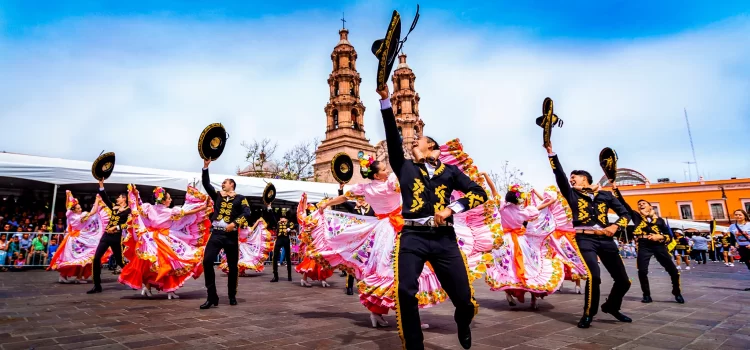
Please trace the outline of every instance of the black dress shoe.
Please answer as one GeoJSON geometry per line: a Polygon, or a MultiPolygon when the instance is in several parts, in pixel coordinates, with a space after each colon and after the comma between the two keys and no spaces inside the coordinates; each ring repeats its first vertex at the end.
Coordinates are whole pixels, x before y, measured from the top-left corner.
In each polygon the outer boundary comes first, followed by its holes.
{"type": "Polygon", "coordinates": [[[353,287],[347,287],[346,290],[346,294],[348,295],[352,295],[354,294],[353,289],[353,287]]]}
{"type": "Polygon", "coordinates": [[[235,297],[229,297],[229,304],[233,306],[236,305],[237,305],[237,301],[235,297]]]}
{"type": "Polygon", "coordinates": [[[340,277],[346,277],[347,275],[347,273],[343,271],[340,273],[340,277]]]}
{"type": "Polygon", "coordinates": [[[632,322],[632,319],[618,311],[619,310],[610,310],[605,306],[606,304],[601,307],[602,312],[607,313],[611,315],[617,319],[618,321],[623,322],[629,323],[632,322]]]}
{"type": "Polygon", "coordinates": [[[279,279],[277,275],[274,275],[273,279],[269,281],[272,282],[278,282],[279,280],[279,279]]]}
{"type": "Polygon", "coordinates": [[[651,297],[650,296],[646,296],[644,295],[642,300],[640,301],[643,303],[652,303],[653,301],[651,297]]]}
{"type": "Polygon", "coordinates": [[[99,286],[95,286],[90,290],[85,293],[90,294],[100,293],[102,292],[102,288],[99,286]]]}
{"type": "Polygon", "coordinates": [[[469,349],[471,346],[471,332],[469,327],[468,326],[463,329],[459,328],[458,331],[458,338],[461,345],[464,349],[469,349]]]}
{"type": "Polygon", "coordinates": [[[750,288],[745,288],[744,291],[750,291],[750,288]]]}
{"type": "Polygon", "coordinates": [[[685,301],[682,295],[680,294],[676,295],[675,294],[675,299],[677,303],[684,304],[685,302],[685,301]]]}
{"type": "Polygon", "coordinates": [[[203,309],[208,309],[212,307],[213,305],[214,307],[218,306],[218,300],[214,301],[210,300],[207,300],[206,302],[199,306],[201,307],[198,308],[203,309]]]}
{"type": "Polygon", "coordinates": [[[589,328],[593,320],[593,317],[589,316],[583,316],[579,321],[577,325],[578,328],[589,328]]]}

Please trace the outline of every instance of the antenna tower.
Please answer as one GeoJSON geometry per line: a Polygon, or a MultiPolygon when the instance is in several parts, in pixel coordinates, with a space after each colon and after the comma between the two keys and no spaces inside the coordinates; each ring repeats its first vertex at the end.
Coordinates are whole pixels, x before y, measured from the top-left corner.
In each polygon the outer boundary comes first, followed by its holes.
{"type": "MultiPolygon", "coordinates": [[[[684,108],[684,113],[686,121],[687,129],[691,148],[693,157],[693,163],[695,166],[697,176],[700,177],[700,174],[698,168],[696,155],[691,132],[690,127],[688,116],[686,110],[686,108],[684,108]]],[[[689,163],[688,166],[689,168],[689,163]]]]}

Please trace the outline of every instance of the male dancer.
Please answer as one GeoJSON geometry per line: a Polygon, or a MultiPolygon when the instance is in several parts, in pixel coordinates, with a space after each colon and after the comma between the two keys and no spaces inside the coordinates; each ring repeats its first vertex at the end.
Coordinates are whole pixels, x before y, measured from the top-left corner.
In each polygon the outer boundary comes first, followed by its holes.
{"type": "MultiPolygon", "coordinates": [[[[376,216],[374,211],[366,201],[362,198],[357,198],[357,204],[355,205],[348,201],[341,204],[344,209],[349,212],[356,215],[367,216],[375,217],[376,216]]],[[[353,288],[355,277],[351,274],[347,273],[348,276],[345,288],[345,293],[348,295],[354,295],[353,288]]],[[[338,192],[339,196],[345,195],[343,189],[345,184],[341,183],[338,192]]]]}
{"type": "Polygon", "coordinates": [[[627,209],[610,192],[598,191],[598,186],[592,187],[592,175],[585,170],[575,170],[571,172],[569,181],[550,143],[546,148],[551,166],[561,193],[570,204],[576,235],[576,240],[587,268],[588,276],[586,284],[584,314],[578,324],[578,328],[589,328],[599,304],[601,278],[597,256],[615,281],[608,299],[601,306],[602,312],[610,314],[622,322],[633,322],[630,318],[619,312],[624,296],[630,288],[630,282],[617,246],[612,237],[617,231],[619,226],[625,228],[629,220],[627,209]],[[619,217],[613,225],[609,223],[607,214],[611,208],[619,217]]]}
{"type": "Polygon", "coordinates": [[[122,246],[121,242],[122,236],[122,232],[127,226],[127,222],[132,210],[128,206],[127,193],[121,193],[116,199],[117,206],[115,207],[111,201],[104,188],[103,180],[99,180],[99,194],[105,204],[111,212],[109,223],[105,229],[105,233],[101,238],[96,250],[93,262],[93,271],[94,287],[90,290],[86,294],[102,293],[101,280],[101,259],[107,250],[111,248],[112,252],[110,259],[113,259],[120,268],[124,267],[122,255],[122,246]]]}
{"type": "Polygon", "coordinates": [[[269,230],[276,230],[276,240],[274,245],[274,249],[272,262],[274,278],[269,282],[278,282],[278,268],[279,256],[281,248],[285,248],[285,259],[288,275],[288,281],[292,281],[291,247],[289,234],[293,231],[294,224],[288,221],[287,218],[283,217],[277,221],[272,209],[269,204],[267,210],[263,215],[269,226],[269,230]]]}
{"type": "Polygon", "coordinates": [[[459,342],[465,350],[471,347],[470,324],[478,308],[469,279],[465,257],[458,246],[452,222],[452,215],[482,205],[487,199],[484,189],[473,181],[454,165],[447,165],[438,161],[439,145],[430,137],[421,137],[412,143],[413,160],[406,160],[401,139],[392,109],[387,84],[383,90],[378,91],[386,137],[390,165],[399,180],[404,207],[402,213],[406,221],[396,244],[396,304],[398,327],[403,346],[407,349],[424,349],[423,337],[416,295],[419,289],[418,279],[426,262],[430,262],[442,286],[456,308],[454,316],[457,325],[459,342]],[[463,192],[465,196],[449,204],[450,197],[454,190],[463,192]]]}
{"type": "Polygon", "coordinates": [[[643,294],[642,303],[652,303],[648,275],[648,268],[651,257],[655,256],[657,260],[670,276],[672,284],[672,293],[678,303],[684,303],[680,288],[680,275],[666,246],[674,239],[671,235],[670,230],[664,219],[658,216],[649,202],[642,199],[637,202],[638,211],[632,209],[622,196],[616,184],[612,186],[615,195],[628,212],[635,226],[633,233],[637,241],[637,264],[639,280],[643,294]]]}
{"type": "Polygon", "coordinates": [[[225,179],[221,186],[222,190],[217,193],[211,184],[208,167],[212,160],[204,160],[204,166],[202,172],[202,183],[208,196],[214,200],[214,210],[211,216],[212,227],[210,237],[205,249],[203,261],[205,284],[208,294],[206,302],[201,305],[199,309],[208,309],[212,306],[218,306],[219,297],[216,290],[214,264],[219,253],[223,249],[226,256],[228,268],[228,295],[230,305],[237,305],[236,295],[238,280],[238,265],[239,253],[238,228],[246,227],[251,214],[249,204],[245,197],[235,193],[236,185],[235,181],[231,179],[225,179]]]}

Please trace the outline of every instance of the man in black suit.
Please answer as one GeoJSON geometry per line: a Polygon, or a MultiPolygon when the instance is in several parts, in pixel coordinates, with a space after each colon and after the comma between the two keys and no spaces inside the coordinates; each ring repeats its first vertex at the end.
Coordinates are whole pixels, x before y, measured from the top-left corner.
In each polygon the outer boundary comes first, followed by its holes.
{"type": "Polygon", "coordinates": [[[212,226],[210,238],[205,248],[203,261],[205,284],[208,295],[207,300],[199,309],[207,309],[213,306],[218,306],[218,295],[216,290],[214,264],[219,253],[223,249],[225,253],[229,270],[228,275],[228,294],[230,305],[237,305],[236,295],[238,280],[238,266],[239,252],[238,229],[247,226],[251,213],[248,201],[244,196],[235,193],[236,185],[235,181],[231,179],[226,179],[221,183],[222,190],[217,193],[211,184],[208,168],[211,160],[204,160],[204,165],[202,173],[202,183],[206,192],[214,201],[214,211],[211,217],[212,226]]]}
{"type": "MultiPolygon", "coordinates": [[[[439,145],[431,138],[425,136],[415,139],[412,145],[413,160],[406,160],[402,142],[391,105],[387,85],[379,92],[382,116],[385,130],[389,162],[399,181],[403,205],[402,213],[405,223],[397,242],[396,253],[396,304],[398,327],[403,346],[407,349],[424,349],[422,329],[416,295],[419,289],[418,279],[426,262],[430,263],[443,287],[456,309],[454,316],[457,325],[459,342],[467,350],[471,345],[470,325],[478,307],[468,275],[468,269],[463,252],[459,249],[452,221],[453,214],[472,209],[484,203],[487,198],[486,191],[454,165],[447,165],[439,161],[439,145]],[[449,202],[453,190],[463,192],[465,196],[453,202],[449,202]]],[[[380,172],[386,167],[382,164],[380,172]]]]}
{"type": "Polygon", "coordinates": [[[550,144],[546,148],[550,163],[560,191],[569,204],[572,212],[573,222],[576,232],[576,241],[587,268],[588,275],[585,294],[584,314],[578,324],[578,328],[589,328],[599,305],[601,277],[597,257],[613,278],[614,283],[608,299],[601,306],[602,312],[610,314],[623,323],[633,321],[619,311],[624,297],[631,285],[617,246],[612,237],[616,234],[619,228],[625,228],[629,220],[628,211],[612,193],[605,191],[599,191],[599,186],[592,186],[592,175],[585,170],[574,170],[568,178],[550,144]],[[607,215],[610,208],[620,217],[613,223],[609,223],[607,215]]]}

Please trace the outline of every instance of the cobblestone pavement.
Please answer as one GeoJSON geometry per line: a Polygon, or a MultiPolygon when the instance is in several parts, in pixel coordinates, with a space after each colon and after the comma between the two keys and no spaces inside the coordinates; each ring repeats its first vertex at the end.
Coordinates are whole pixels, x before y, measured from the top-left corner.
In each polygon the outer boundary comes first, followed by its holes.
{"type": "MultiPolygon", "coordinates": [[[[333,287],[302,288],[295,273],[293,282],[269,283],[270,271],[250,277],[241,277],[239,283],[238,306],[229,306],[226,298],[222,298],[219,307],[208,310],[198,310],[205,297],[202,279],[189,281],[179,292],[180,300],[168,300],[163,292],[147,300],[137,292],[117,283],[115,277],[104,270],[104,293],[93,295],[84,294],[92,285],[56,284],[57,276],[54,272],[36,271],[0,273],[0,345],[4,350],[19,349],[221,349],[228,348],[262,349],[271,348],[294,349],[400,349],[393,311],[387,318],[392,327],[375,329],[370,326],[367,311],[360,305],[356,297],[343,294],[344,279],[335,275],[330,281],[333,287]]],[[[623,311],[635,320],[632,324],[618,323],[611,316],[600,313],[590,329],[582,330],[575,327],[580,316],[583,296],[572,293],[573,284],[567,281],[562,291],[543,300],[538,311],[530,310],[527,303],[511,308],[504,299],[504,294],[489,291],[483,280],[475,283],[476,295],[481,307],[472,327],[474,349],[516,348],[521,349],[610,349],[719,349],[750,348],[750,293],[742,290],[750,285],[750,274],[744,266],[726,267],[720,263],[710,263],[682,273],[683,294],[688,303],[676,304],[670,294],[669,277],[654,260],[651,265],[652,304],[642,304],[634,260],[625,260],[633,284],[625,299],[623,311]]],[[[426,347],[430,349],[459,349],[451,304],[445,303],[422,312],[423,320],[431,326],[425,331],[426,347]]],[[[218,274],[219,294],[226,293],[225,278],[218,274]]],[[[605,275],[602,290],[608,292],[612,281],[605,275]]]]}

